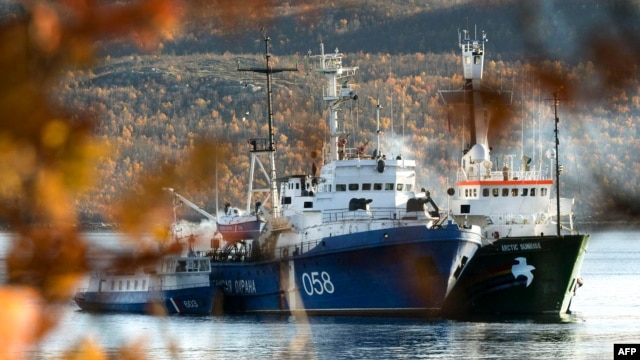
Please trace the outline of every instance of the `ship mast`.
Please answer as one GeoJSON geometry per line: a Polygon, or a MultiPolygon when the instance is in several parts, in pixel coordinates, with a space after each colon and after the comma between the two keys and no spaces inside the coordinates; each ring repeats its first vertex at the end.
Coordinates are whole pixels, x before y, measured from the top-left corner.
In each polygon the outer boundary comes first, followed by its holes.
{"type": "Polygon", "coordinates": [[[272,212],[272,216],[279,217],[279,204],[277,192],[275,158],[275,140],[273,128],[273,116],[272,93],[272,74],[288,71],[298,71],[298,67],[292,68],[273,68],[270,64],[270,53],[269,44],[270,38],[263,33],[263,40],[265,43],[265,50],[266,68],[242,68],[238,67],[237,71],[246,71],[266,74],[268,102],[268,125],[269,137],[267,142],[262,139],[251,139],[252,148],[250,149],[252,160],[249,189],[247,207],[250,207],[250,195],[252,190],[254,165],[255,165],[255,157],[257,153],[262,153],[266,152],[269,154],[270,168],[270,188],[272,212]]]}
{"type": "Polygon", "coordinates": [[[342,67],[342,60],[343,55],[337,48],[333,54],[325,54],[323,42],[321,45],[321,55],[310,56],[311,51],[309,50],[310,57],[319,59],[319,67],[314,70],[323,74],[327,80],[328,84],[323,91],[323,99],[328,103],[330,112],[329,116],[330,132],[330,145],[329,162],[338,159],[338,144],[339,136],[344,134],[344,129],[339,129],[337,115],[341,103],[350,100],[357,100],[357,96],[351,84],[348,84],[349,78],[355,75],[357,67],[342,67]],[[340,83],[339,80],[346,79],[340,83]]]}
{"type": "Polygon", "coordinates": [[[558,112],[558,108],[560,100],[557,91],[553,93],[554,108],[555,130],[554,128],[555,136],[555,156],[556,194],[557,220],[557,236],[560,237],[561,236],[560,205],[560,182],[559,175],[560,177],[561,168],[559,165],[559,134],[558,125],[559,121],[558,112]]]}
{"type": "Polygon", "coordinates": [[[511,101],[503,96],[509,92],[499,92],[488,90],[481,85],[485,51],[485,44],[488,40],[486,33],[482,31],[480,39],[471,39],[468,30],[462,30],[458,35],[458,41],[462,56],[463,74],[465,82],[462,89],[456,90],[438,90],[444,103],[450,105],[463,104],[471,107],[470,114],[470,138],[469,147],[465,149],[465,159],[463,159],[463,168],[467,164],[490,164],[490,158],[488,142],[488,132],[490,116],[488,105],[492,102],[507,102],[511,101]]]}
{"type": "Polygon", "coordinates": [[[377,99],[376,110],[376,158],[377,158],[381,157],[382,151],[380,141],[381,130],[380,129],[380,110],[383,108],[379,101],[379,99],[377,99]]]}
{"type": "Polygon", "coordinates": [[[472,93],[472,101],[473,109],[471,113],[472,118],[471,135],[471,146],[478,144],[482,145],[488,148],[488,141],[487,139],[489,118],[485,116],[486,110],[483,102],[481,90],[481,81],[483,73],[484,55],[484,46],[487,41],[486,33],[482,30],[482,38],[471,40],[469,36],[469,30],[463,30],[463,37],[459,32],[459,46],[462,52],[463,69],[465,82],[464,86],[464,90],[472,93]]]}

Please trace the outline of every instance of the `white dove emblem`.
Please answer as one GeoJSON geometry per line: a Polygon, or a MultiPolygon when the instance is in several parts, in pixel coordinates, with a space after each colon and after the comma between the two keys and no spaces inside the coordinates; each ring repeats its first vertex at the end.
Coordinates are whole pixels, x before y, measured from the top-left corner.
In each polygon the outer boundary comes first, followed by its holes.
{"type": "Polygon", "coordinates": [[[522,257],[518,257],[514,259],[519,262],[512,266],[512,273],[515,279],[519,277],[519,276],[523,276],[527,278],[526,286],[528,287],[531,283],[534,277],[531,270],[535,270],[535,267],[527,264],[526,258],[522,257]]]}

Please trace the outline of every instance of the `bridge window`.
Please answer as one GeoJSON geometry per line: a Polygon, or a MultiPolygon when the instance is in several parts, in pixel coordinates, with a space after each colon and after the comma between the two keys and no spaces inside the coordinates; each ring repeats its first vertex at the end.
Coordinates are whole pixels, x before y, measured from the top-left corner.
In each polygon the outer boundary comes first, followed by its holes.
{"type": "Polygon", "coordinates": [[[398,191],[402,191],[403,189],[403,184],[400,184],[400,183],[396,185],[396,190],[398,191]]]}
{"type": "Polygon", "coordinates": [[[355,191],[359,190],[359,184],[357,183],[351,183],[348,185],[348,189],[351,191],[355,191]]]}
{"type": "Polygon", "coordinates": [[[114,291],[115,289],[115,282],[113,279],[111,282],[111,291],[114,291]]]}
{"type": "Polygon", "coordinates": [[[380,183],[374,183],[374,190],[382,190],[382,184],[380,183]]]}
{"type": "Polygon", "coordinates": [[[363,184],[362,185],[362,190],[371,190],[371,183],[365,183],[363,184]]]}
{"type": "Polygon", "coordinates": [[[119,290],[121,291],[123,289],[123,285],[121,280],[120,279],[118,286],[119,290]]]}
{"type": "Polygon", "coordinates": [[[541,188],[541,196],[546,196],[547,194],[547,188],[541,188]]]}
{"type": "Polygon", "coordinates": [[[344,184],[337,184],[336,186],[336,190],[337,192],[346,191],[346,185],[344,184]]]}
{"type": "Polygon", "coordinates": [[[512,188],[511,192],[512,196],[518,196],[519,191],[518,190],[517,188],[512,188]]]}
{"type": "Polygon", "coordinates": [[[528,194],[528,190],[527,188],[523,188],[522,191],[521,196],[527,196],[528,194]]]}
{"type": "Polygon", "coordinates": [[[413,188],[412,185],[413,184],[406,184],[406,190],[407,192],[411,192],[413,188]]]}
{"type": "Polygon", "coordinates": [[[505,197],[509,196],[509,189],[507,188],[502,188],[502,196],[505,197]]]}
{"type": "Polygon", "coordinates": [[[385,186],[385,190],[394,190],[394,184],[392,183],[386,183],[385,186]]]}
{"type": "Polygon", "coordinates": [[[490,194],[490,190],[488,188],[484,188],[482,193],[483,195],[483,197],[488,197],[490,194]]]}
{"type": "Polygon", "coordinates": [[[210,262],[207,260],[201,260],[201,264],[200,267],[201,271],[209,271],[210,269],[210,262]]]}
{"type": "Polygon", "coordinates": [[[499,195],[499,189],[497,188],[493,188],[492,191],[492,193],[494,197],[498,197],[499,195]]]}
{"type": "Polygon", "coordinates": [[[536,196],[536,188],[531,188],[530,191],[530,196],[536,196]]]}

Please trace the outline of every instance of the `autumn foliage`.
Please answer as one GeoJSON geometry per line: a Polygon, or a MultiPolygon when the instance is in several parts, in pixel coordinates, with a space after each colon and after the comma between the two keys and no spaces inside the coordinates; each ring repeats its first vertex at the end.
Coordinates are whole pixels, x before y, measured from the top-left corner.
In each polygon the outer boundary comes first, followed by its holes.
{"type": "MultiPolygon", "coordinates": [[[[149,232],[159,241],[166,238],[172,207],[162,188],[172,186],[210,212],[216,213],[215,190],[222,201],[243,207],[249,170],[247,139],[267,136],[264,78],[237,74],[237,64],[264,66],[259,28],[277,25],[278,15],[296,18],[293,31],[316,34],[301,50],[284,52],[291,40],[281,32],[273,42],[274,65],[299,66],[298,73],[278,75],[274,80],[274,123],[276,131],[278,174],[308,173],[328,140],[326,106],[321,97],[323,83],[306,51],[319,52],[319,32],[337,36],[361,31],[380,44],[404,44],[408,34],[396,31],[393,36],[375,36],[365,26],[388,26],[382,19],[427,11],[415,2],[392,1],[393,6],[381,6],[377,1],[311,2],[290,3],[262,0],[139,0],[135,1],[55,0],[19,2],[0,26],[0,218],[16,234],[7,261],[7,283],[0,288],[0,359],[12,358],[41,339],[57,322],[59,304],[68,302],[82,277],[93,265],[88,258],[88,246],[78,225],[87,222],[111,222],[134,236],[149,232]],[[176,54],[180,38],[189,44],[216,44],[211,38],[224,34],[253,36],[255,51],[232,55],[210,47],[191,54],[176,54]],[[346,17],[335,11],[340,5],[352,11],[346,17]],[[120,49],[118,56],[100,53],[105,49],[120,49]],[[320,23],[326,11],[332,23],[320,23]],[[372,9],[366,13],[357,10],[365,4],[372,9]]],[[[579,217],[637,219],[640,176],[638,122],[640,103],[637,80],[638,41],[595,29],[585,35],[591,42],[579,43],[589,58],[572,63],[542,58],[531,62],[488,57],[483,83],[496,90],[513,92],[513,103],[507,108],[496,108],[498,116],[489,133],[493,154],[532,154],[541,168],[547,166],[541,153],[553,143],[553,117],[548,99],[555,90],[566,96],[560,114],[564,196],[576,196],[579,217]]],[[[347,66],[359,66],[356,86],[360,100],[343,105],[344,130],[350,133],[348,147],[375,141],[375,103],[385,105],[381,120],[383,153],[418,159],[418,186],[428,188],[439,202],[446,203],[446,189],[451,186],[462,150],[468,141],[467,118],[455,109],[443,106],[437,92],[441,89],[459,89],[463,84],[455,33],[448,34],[451,46],[441,53],[422,51],[366,53],[360,48],[345,48],[347,66]]],[[[101,345],[85,339],[67,353],[67,358],[106,359],[101,345]]],[[[116,259],[114,266],[133,261],[152,261],[165,253],[143,248],[132,258],[116,259]]],[[[144,359],[133,344],[124,344],[121,355],[144,359]]],[[[530,37],[523,42],[538,54],[546,54],[530,37]]],[[[448,7],[434,1],[431,10],[448,7]]],[[[331,51],[340,44],[325,41],[331,51]]],[[[484,1],[487,7],[504,1],[484,1]]],[[[424,48],[424,42],[408,45],[424,48]]]]}
{"type": "MultiPolygon", "coordinates": [[[[0,25],[0,112],[2,116],[0,123],[0,216],[11,228],[15,237],[7,259],[7,282],[1,289],[0,359],[17,359],[24,356],[24,350],[35,344],[56,324],[59,314],[57,305],[67,303],[78,286],[80,279],[92,265],[87,258],[87,244],[77,226],[78,214],[74,204],[77,198],[96,185],[96,165],[112,150],[107,142],[95,137],[97,112],[75,109],[53,100],[57,84],[67,72],[94,66],[99,55],[99,44],[118,41],[132,42],[145,51],[155,50],[178,32],[182,16],[194,10],[186,2],[166,0],[109,2],[85,0],[62,0],[58,1],[26,1],[18,3],[12,15],[0,25]]],[[[125,206],[113,211],[114,218],[128,219],[126,230],[138,230],[133,221],[143,224],[168,204],[150,196],[148,201],[138,201],[135,209],[125,206]]],[[[107,358],[99,344],[92,344],[87,340],[78,344],[78,349],[69,349],[68,358],[99,359],[107,358]]],[[[159,184],[157,180],[177,172],[170,166],[165,166],[154,174],[150,172],[138,180],[153,189],[159,184]]],[[[146,358],[125,345],[122,352],[129,358],[146,358]]],[[[158,257],[161,253],[142,253],[142,256],[158,257]]],[[[203,141],[195,146],[209,146],[203,141]]],[[[197,150],[193,161],[199,161],[197,150]]],[[[262,6],[266,1],[254,1],[262,6]]],[[[221,1],[222,5],[231,5],[226,1],[221,1]]],[[[147,221],[156,224],[159,219],[147,221]]],[[[234,21],[230,16],[224,21],[234,21]]]]}

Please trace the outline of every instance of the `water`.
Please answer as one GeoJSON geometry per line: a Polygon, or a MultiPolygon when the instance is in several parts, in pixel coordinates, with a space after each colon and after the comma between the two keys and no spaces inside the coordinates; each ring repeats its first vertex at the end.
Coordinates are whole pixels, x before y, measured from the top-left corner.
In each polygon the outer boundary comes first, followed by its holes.
{"type": "Polygon", "coordinates": [[[526,318],[522,319],[497,319],[491,322],[473,322],[415,319],[329,317],[223,316],[184,317],[178,316],[161,318],[141,315],[119,314],[90,314],[79,311],[73,303],[68,304],[58,328],[47,336],[37,347],[29,351],[28,359],[55,359],[87,336],[99,344],[111,355],[123,346],[137,344],[149,359],[253,359],[276,358],[323,359],[544,359],[613,359],[613,343],[640,343],[640,230],[610,231],[592,231],[592,239],[583,265],[582,276],[585,282],[572,304],[573,314],[559,319],[526,318]]]}

